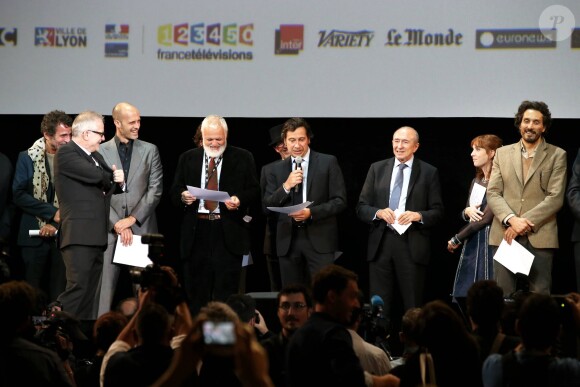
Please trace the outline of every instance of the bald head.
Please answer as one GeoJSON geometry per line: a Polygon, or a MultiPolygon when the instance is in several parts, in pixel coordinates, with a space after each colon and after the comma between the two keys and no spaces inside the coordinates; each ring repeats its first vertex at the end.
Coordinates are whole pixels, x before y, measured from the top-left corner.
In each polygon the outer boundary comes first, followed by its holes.
{"type": "Polygon", "coordinates": [[[112,116],[114,120],[120,120],[123,112],[129,110],[138,110],[136,107],[126,102],[121,102],[117,104],[116,104],[112,112],[112,116]]]}
{"type": "Polygon", "coordinates": [[[140,112],[136,107],[126,102],[120,102],[113,108],[112,115],[116,129],[116,135],[122,143],[126,143],[130,140],[134,140],[138,138],[140,127],[140,112]]]}

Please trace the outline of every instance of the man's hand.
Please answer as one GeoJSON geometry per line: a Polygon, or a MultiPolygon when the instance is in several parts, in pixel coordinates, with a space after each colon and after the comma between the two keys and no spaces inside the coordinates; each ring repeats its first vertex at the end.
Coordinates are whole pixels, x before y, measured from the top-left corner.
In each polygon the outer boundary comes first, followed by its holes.
{"type": "Polygon", "coordinates": [[[310,219],[311,215],[311,211],[308,207],[303,209],[295,212],[288,215],[288,216],[292,217],[295,221],[300,222],[306,221],[306,220],[310,219]]]}
{"type": "Polygon", "coordinates": [[[514,232],[521,236],[533,231],[534,224],[532,222],[525,218],[514,216],[508,220],[509,227],[510,225],[511,229],[512,227],[514,232]]]}
{"type": "Polygon", "coordinates": [[[238,197],[236,196],[232,196],[230,199],[225,201],[224,204],[225,204],[227,209],[230,210],[238,210],[240,205],[240,201],[238,197]]]}
{"type": "Polygon", "coordinates": [[[417,222],[421,221],[421,214],[417,212],[411,211],[406,211],[399,215],[398,219],[397,217],[397,222],[401,225],[405,225],[410,224],[413,222],[417,222]]]}
{"type": "Polygon", "coordinates": [[[392,224],[395,222],[396,216],[393,210],[389,208],[385,208],[378,211],[377,212],[375,216],[377,217],[375,218],[381,219],[388,223],[388,224],[392,224]]]}
{"type": "Polygon", "coordinates": [[[190,205],[197,199],[188,191],[186,190],[181,193],[181,201],[186,205],[190,205]]]}
{"type": "Polygon", "coordinates": [[[124,171],[121,169],[117,169],[116,165],[113,164],[112,166],[113,174],[113,180],[115,183],[122,184],[124,183],[124,171]]]}
{"type": "Polygon", "coordinates": [[[303,179],[303,171],[300,169],[296,169],[290,173],[287,179],[283,185],[284,185],[284,187],[290,191],[297,185],[302,183],[303,179]]]}

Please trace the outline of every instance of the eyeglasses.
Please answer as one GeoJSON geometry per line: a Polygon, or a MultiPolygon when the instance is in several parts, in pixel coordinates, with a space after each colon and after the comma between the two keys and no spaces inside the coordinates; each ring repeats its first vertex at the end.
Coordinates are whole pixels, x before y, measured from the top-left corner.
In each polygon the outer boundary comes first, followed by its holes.
{"type": "Polygon", "coordinates": [[[283,302],[283,303],[279,305],[279,308],[285,311],[289,311],[291,307],[292,308],[295,310],[301,310],[307,307],[307,305],[303,303],[299,302],[290,303],[288,302],[283,302]]]}
{"type": "Polygon", "coordinates": [[[105,132],[101,132],[92,130],[87,130],[90,132],[92,132],[99,135],[100,137],[104,137],[105,136],[105,132]]]}

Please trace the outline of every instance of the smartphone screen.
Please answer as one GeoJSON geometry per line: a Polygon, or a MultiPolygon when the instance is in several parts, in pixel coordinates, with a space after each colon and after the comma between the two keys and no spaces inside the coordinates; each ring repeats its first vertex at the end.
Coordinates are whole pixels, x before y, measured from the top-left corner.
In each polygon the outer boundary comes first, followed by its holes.
{"type": "Polygon", "coordinates": [[[232,346],[235,342],[235,334],[234,323],[230,321],[219,322],[209,321],[205,321],[203,324],[203,334],[205,345],[232,346]]]}

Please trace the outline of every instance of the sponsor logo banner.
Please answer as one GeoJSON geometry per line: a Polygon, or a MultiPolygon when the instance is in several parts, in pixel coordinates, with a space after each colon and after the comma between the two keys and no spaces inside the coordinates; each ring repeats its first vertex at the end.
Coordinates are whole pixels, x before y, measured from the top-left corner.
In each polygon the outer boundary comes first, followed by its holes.
{"type": "Polygon", "coordinates": [[[105,57],[116,58],[124,58],[128,57],[129,51],[129,24],[105,24],[105,57]]]}
{"type": "Polygon", "coordinates": [[[424,29],[416,28],[407,28],[402,31],[392,28],[387,31],[385,46],[390,47],[446,47],[461,46],[463,43],[463,34],[452,28],[450,28],[443,32],[438,32],[428,31],[424,29]]]}
{"type": "Polygon", "coordinates": [[[275,31],[275,55],[298,55],[300,50],[302,52],[304,45],[304,25],[280,25],[280,28],[275,31]]]}
{"type": "Polygon", "coordinates": [[[0,47],[3,46],[16,46],[17,44],[17,28],[12,28],[0,27],[0,47]]]}
{"type": "Polygon", "coordinates": [[[529,49],[535,49],[556,48],[557,30],[523,29],[478,29],[476,32],[476,49],[518,49],[522,48],[529,49]]]}
{"type": "Polygon", "coordinates": [[[571,38],[571,48],[576,49],[580,49],[580,28],[575,28],[572,33],[571,38]]]}
{"type": "Polygon", "coordinates": [[[36,46],[56,48],[67,48],[71,47],[86,48],[87,42],[86,28],[82,27],[35,27],[35,38],[34,42],[36,46]]]}
{"type": "Polygon", "coordinates": [[[253,23],[239,25],[235,23],[222,24],[218,23],[209,24],[201,23],[182,23],[178,24],[167,24],[158,26],[157,33],[157,42],[160,47],[157,51],[157,60],[221,60],[225,61],[232,60],[253,60],[253,51],[236,50],[237,47],[253,47],[253,23]]]}
{"type": "Polygon", "coordinates": [[[319,37],[318,47],[348,48],[357,47],[369,47],[375,32],[366,30],[358,31],[350,31],[334,30],[334,29],[328,32],[325,30],[319,31],[319,37]]]}

